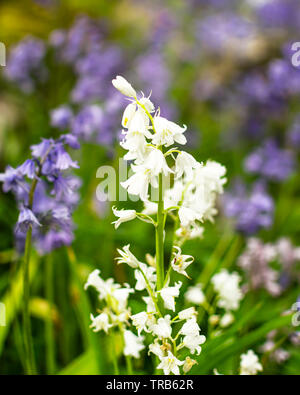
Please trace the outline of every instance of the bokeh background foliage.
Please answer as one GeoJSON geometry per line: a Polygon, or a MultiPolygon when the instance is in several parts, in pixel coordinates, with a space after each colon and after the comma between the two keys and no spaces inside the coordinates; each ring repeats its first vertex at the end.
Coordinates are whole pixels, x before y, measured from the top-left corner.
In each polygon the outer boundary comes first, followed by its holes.
{"type": "MultiPolygon", "coordinates": [[[[255,235],[265,242],[275,242],[282,237],[288,237],[295,246],[299,245],[300,223],[298,151],[300,144],[292,143],[290,136],[300,110],[300,71],[292,67],[284,51],[285,46],[297,38],[300,17],[296,25],[275,15],[269,23],[246,2],[189,0],[183,1],[85,0],[45,1],[11,0],[0,3],[0,40],[10,48],[28,36],[38,37],[46,43],[47,78],[43,81],[36,80],[32,92],[26,92],[3,75],[0,82],[0,170],[4,171],[7,164],[16,167],[28,157],[30,145],[37,143],[40,138],[58,137],[61,131],[51,125],[50,112],[61,105],[72,102],[71,93],[79,77],[73,65],[62,61],[49,42],[52,32],[58,29],[70,29],[83,14],[96,21],[101,31],[101,46],[119,48],[123,57],[115,69],[104,62],[96,66],[109,70],[103,79],[104,94],[89,101],[99,103],[107,111],[107,97],[111,98],[109,84],[115,70],[126,77],[147,94],[153,89],[153,101],[157,97],[164,113],[173,117],[175,121],[188,125],[189,150],[200,161],[212,158],[224,164],[228,171],[228,191],[232,191],[237,178],[250,192],[259,177],[245,168],[245,158],[270,138],[293,156],[293,169],[281,181],[267,178],[267,192],[274,202],[275,211],[269,227],[260,226],[249,234],[237,226],[237,219],[228,218],[223,202],[218,203],[220,213],[215,224],[205,224],[205,238],[187,242],[185,249],[196,258],[189,275],[206,286],[212,274],[223,267],[241,271],[236,262],[245,248],[249,235],[255,235]],[[239,28],[242,33],[237,37],[231,31],[239,28]],[[278,59],[286,64],[277,65],[276,71],[272,72],[278,59]],[[234,18],[246,18],[245,26],[234,18]]],[[[75,173],[82,181],[80,200],[73,217],[76,225],[73,245],[57,249],[46,255],[33,254],[31,273],[31,298],[30,307],[37,364],[41,373],[79,374],[112,373],[109,342],[118,340],[93,333],[89,328],[89,314],[97,308],[96,294],[82,290],[89,272],[99,267],[104,278],[114,276],[119,283],[132,281],[130,270],[114,263],[116,248],[130,243],[136,256],[144,256],[146,252],[154,254],[154,236],[150,227],[140,222],[129,223],[115,231],[111,223],[113,219],[109,204],[99,204],[95,197],[97,185],[96,172],[99,166],[112,165],[117,168],[119,155],[118,140],[121,112],[115,111],[110,116],[110,142],[96,142],[84,139],[81,149],[73,154],[81,167],[75,173]],[[49,307],[46,282],[49,275],[53,282],[53,306],[49,307]],[[55,359],[48,350],[55,349],[55,359]]],[[[227,375],[237,372],[240,354],[251,347],[258,350],[270,332],[277,330],[279,341],[289,353],[289,357],[283,364],[272,360],[267,352],[261,354],[265,374],[300,374],[300,355],[298,346],[288,341],[292,331],[291,316],[281,314],[290,309],[299,296],[299,271],[297,266],[295,279],[285,292],[275,299],[262,289],[247,293],[236,316],[235,323],[222,334],[208,339],[192,373],[199,374],[211,373],[216,368],[227,375]]],[[[0,192],[0,301],[6,304],[7,326],[0,328],[0,374],[18,374],[23,372],[23,354],[21,312],[22,295],[21,260],[14,247],[14,228],[18,215],[14,196],[0,192]]],[[[134,363],[135,371],[141,374],[151,372],[151,359],[134,363]]],[[[134,313],[143,309],[139,301],[132,298],[131,307],[134,313]]],[[[82,100],[72,103],[74,111],[78,111],[86,103],[82,100]]],[[[167,233],[166,244],[166,259],[170,255],[171,241],[167,233]]],[[[245,221],[249,223],[259,214],[254,209],[245,221]]],[[[206,313],[199,306],[199,316],[205,319],[206,313]]],[[[299,4],[290,0],[300,16],[299,4]]],[[[134,207],[136,203],[128,202],[123,206],[134,207]]],[[[125,362],[121,368],[125,374],[125,362]]],[[[205,323],[201,330],[206,333],[205,323]]]]}

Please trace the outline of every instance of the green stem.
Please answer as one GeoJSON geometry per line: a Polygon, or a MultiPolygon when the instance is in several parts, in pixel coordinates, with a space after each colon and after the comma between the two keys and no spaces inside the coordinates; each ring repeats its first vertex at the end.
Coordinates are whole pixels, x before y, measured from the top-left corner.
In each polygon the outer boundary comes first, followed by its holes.
{"type": "Polygon", "coordinates": [[[120,374],[118,364],[117,354],[115,345],[115,341],[116,337],[112,337],[111,350],[112,348],[112,358],[114,370],[114,375],[118,375],[120,374]]]}
{"type": "Polygon", "coordinates": [[[30,284],[29,279],[30,271],[29,273],[30,265],[31,245],[32,233],[32,229],[33,228],[29,227],[26,237],[24,258],[23,275],[23,286],[24,298],[23,315],[24,337],[25,358],[26,364],[26,371],[28,375],[32,375],[36,374],[36,371],[34,357],[33,344],[31,332],[31,326],[29,309],[30,291],[30,284]]]}
{"type": "Polygon", "coordinates": [[[162,290],[164,283],[164,209],[163,194],[163,190],[162,173],[159,176],[159,192],[158,209],[157,214],[156,237],[156,258],[157,280],[157,291],[162,290]]]}
{"type": "Polygon", "coordinates": [[[131,358],[130,356],[126,356],[126,360],[127,370],[128,375],[133,375],[132,362],[131,358]]]}
{"type": "Polygon", "coordinates": [[[46,362],[47,374],[50,375],[54,374],[55,370],[55,347],[54,332],[53,319],[52,315],[54,299],[53,284],[53,262],[50,255],[46,256],[45,277],[45,287],[46,299],[49,305],[49,316],[46,321],[45,331],[46,341],[46,362]]]}
{"type": "Polygon", "coordinates": [[[141,267],[139,267],[139,271],[140,271],[146,283],[148,293],[152,300],[159,315],[162,317],[162,316],[161,312],[157,303],[157,300],[153,292],[150,284],[146,276],[141,267]]]}

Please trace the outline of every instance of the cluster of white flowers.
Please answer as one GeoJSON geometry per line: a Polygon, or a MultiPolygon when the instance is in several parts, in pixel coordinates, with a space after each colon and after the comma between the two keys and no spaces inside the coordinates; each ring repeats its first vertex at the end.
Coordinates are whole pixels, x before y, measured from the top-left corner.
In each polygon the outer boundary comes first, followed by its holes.
{"type": "Polygon", "coordinates": [[[250,350],[246,353],[241,355],[240,372],[241,375],[256,375],[258,372],[263,370],[263,368],[257,356],[253,351],[254,350],[250,350]]]}
{"type": "Polygon", "coordinates": [[[228,311],[233,310],[238,310],[240,302],[243,297],[243,295],[239,286],[241,279],[237,272],[229,273],[226,269],[222,269],[221,271],[213,276],[211,280],[213,284],[215,290],[218,294],[218,307],[223,308],[228,311]]]}
{"type": "MultiPolygon", "coordinates": [[[[139,358],[141,352],[145,347],[143,343],[146,337],[153,336],[148,351],[158,357],[159,363],[156,368],[163,370],[165,374],[180,374],[181,369],[186,374],[196,362],[189,356],[180,360],[181,349],[185,349],[190,354],[200,355],[202,345],[206,339],[200,332],[195,307],[190,307],[176,313],[176,300],[179,296],[182,285],[181,280],[170,286],[172,271],[190,279],[188,269],[195,259],[191,256],[182,254],[181,248],[184,240],[202,236],[203,229],[198,223],[207,220],[212,220],[216,212],[215,205],[217,195],[223,192],[226,169],[216,162],[208,161],[205,165],[196,161],[191,155],[176,148],[168,148],[176,143],[185,145],[186,141],[184,133],[186,129],[160,116],[160,111],[156,110],[151,100],[143,95],[139,100],[135,89],[122,77],[118,76],[112,83],[118,90],[129,98],[130,102],[126,108],[122,120],[124,139],[120,144],[127,152],[123,159],[132,161],[133,175],[121,185],[131,194],[139,196],[145,207],[143,212],[113,208],[113,212],[117,219],[114,223],[116,229],[124,222],[137,218],[154,225],[156,233],[156,257],[146,256],[146,263],[139,261],[130,250],[130,244],[118,250],[119,255],[117,262],[126,264],[134,270],[135,290],[126,285],[122,287],[109,279],[105,281],[99,277],[99,271],[92,272],[85,287],[90,285],[97,289],[100,301],[104,300],[106,305],[98,317],[92,317],[92,327],[95,331],[102,330],[106,331],[116,326],[121,329],[124,339],[124,355],[139,358]],[[166,274],[163,259],[164,228],[166,217],[169,213],[176,223],[174,239],[176,243],[173,247],[171,263],[166,274]],[[144,310],[134,315],[127,306],[128,295],[136,291],[147,291],[147,296],[141,296],[146,306],[144,310]],[[152,201],[149,195],[150,186],[159,189],[159,202],[152,201]],[[164,188],[163,180],[171,175],[174,180],[172,188],[164,188]],[[157,221],[150,216],[157,214],[157,221]],[[132,327],[136,329],[137,335],[133,332],[132,327]]],[[[186,302],[200,305],[206,300],[198,284],[197,285],[189,288],[185,296],[186,302]]]]}
{"type": "MultiPolygon", "coordinates": [[[[181,224],[176,234],[180,237],[193,238],[202,236],[203,231],[198,222],[202,222],[208,219],[212,221],[217,212],[215,207],[217,195],[223,192],[223,186],[226,181],[226,168],[215,161],[209,161],[205,164],[197,162],[192,155],[175,147],[168,150],[164,153],[164,147],[168,148],[175,143],[186,144],[186,139],[184,135],[186,127],[182,127],[160,116],[160,110],[155,111],[155,107],[149,98],[143,97],[137,100],[137,94],[130,84],[122,77],[118,76],[113,82],[114,86],[122,93],[131,98],[131,102],[125,109],[122,121],[124,139],[120,144],[127,152],[123,159],[133,161],[132,168],[134,174],[127,180],[121,184],[131,195],[137,195],[144,201],[145,207],[143,214],[148,215],[157,214],[157,204],[149,199],[149,185],[157,189],[159,175],[167,176],[171,175],[175,178],[173,187],[164,191],[164,208],[167,212],[177,210],[181,224]],[[170,167],[167,161],[171,158],[174,162],[174,166],[170,167]]],[[[134,219],[136,215],[134,210],[115,210],[114,214],[119,218],[115,223],[117,228],[123,222],[134,219]]]]}

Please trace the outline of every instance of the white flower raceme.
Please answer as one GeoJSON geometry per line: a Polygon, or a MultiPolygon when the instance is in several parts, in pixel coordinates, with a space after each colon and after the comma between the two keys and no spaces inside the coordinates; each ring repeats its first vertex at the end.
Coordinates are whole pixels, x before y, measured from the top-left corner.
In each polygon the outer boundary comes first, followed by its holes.
{"type": "Polygon", "coordinates": [[[206,300],[204,293],[203,293],[201,284],[197,284],[194,286],[192,286],[188,288],[185,294],[185,298],[186,302],[192,303],[196,305],[202,305],[206,300]]]}
{"type": "Polygon", "coordinates": [[[183,145],[186,144],[186,138],[183,133],[186,131],[186,126],[182,127],[170,121],[165,118],[158,116],[154,116],[154,125],[156,133],[153,135],[152,142],[155,145],[168,147],[176,142],[183,145]]]}
{"type": "Polygon", "coordinates": [[[176,177],[177,179],[182,177],[184,173],[186,176],[187,180],[191,180],[193,177],[193,169],[196,168],[197,162],[193,156],[183,151],[182,151],[177,155],[175,163],[175,171],[176,177]]]}
{"type": "Polygon", "coordinates": [[[145,278],[146,277],[152,289],[153,288],[154,288],[157,277],[156,274],[156,270],[154,267],[148,266],[144,263],[140,263],[139,266],[142,271],[145,274],[143,275],[140,270],[135,270],[134,274],[135,276],[136,281],[137,280],[135,288],[136,290],[141,291],[145,289],[147,289],[147,284],[145,278]]]}
{"type": "Polygon", "coordinates": [[[168,374],[173,373],[175,375],[180,375],[180,373],[179,366],[180,366],[184,365],[184,361],[181,361],[176,358],[172,353],[173,352],[168,351],[168,355],[164,357],[161,358],[161,362],[160,363],[157,367],[157,369],[161,369],[163,370],[165,375],[170,375],[168,374]]]}
{"type": "Polygon", "coordinates": [[[140,358],[140,351],[142,351],[145,347],[143,343],[145,337],[141,336],[137,336],[132,332],[128,330],[124,330],[124,343],[125,341],[124,354],[126,356],[131,356],[135,358],[140,358]]]}
{"type": "Polygon", "coordinates": [[[175,311],[175,297],[178,297],[179,295],[179,290],[182,285],[182,282],[178,281],[180,282],[174,284],[176,285],[171,287],[166,287],[162,289],[159,291],[162,299],[163,299],[164,303],[164,307],[170,310],[175,311]]]}
{"type": "Polygon", "coordinates": [[[115,229],[116,229],[124,222],[130,221],[136,218],[136,211],[134,210],[123,210],[125,209],[118,210],[114,207],[112,207],[113,212],[116,217],[118,217],[120,218],[112,223],[115,224],[115,229]]]}
{"type": "Polygon", "coordinates": [[[109,319],[108,314],[104,313],[101,313],[101,314],[95,317],[91,314],[92,325],[89,327],[92,328],[94,332],[99,332],[97,331],[103,330],[107,333],[109,328],[110,328],[114,325],[109,324],[109,319]]]}
{"type": "Polygon", "coordinates": [[[258,372],[263,370],[262,366],[259,362],[259,360],[257,356],[253,351],[254,350],[249,350],[246,354],[242,354],[241,356],[240,373],[242,375],[256,375],[258,372]]]}
{"type": "Polygon", "coordinates": [[[176,251],[178,252],[174,253],[174,257],[171,263],[173,270],[189,278],[190,278],[186,272],[185,270],[189,265],[193,263],[194,259],[192,256],[188,255],[182,255],[181,250],[179,247],[175,246],[174,249],[178,250],[176,251]]]}
{"type": "Polygon", "coordinates": [[[119,249],[117,249],[118,253],[122,256],[116,258],[116,259],[119,265],[121,263],[125,263],[127,264],[131,267],[135,269],[139,267],[140,264],[136,257],[133,255],[129,249],[130,247],[129,243],[128,245],[127,245],[123,247],[123,251],[119,249]]]}
{"type": "Polygon", "coordinates": [[[218,294],[219,297],[218,306],[227,310],[237,310],[240,302],[243,296],[239,286],[240,276],[235,272],[230,274],[225,268],[221,272],[213,276],[211,281],[212,281],[215,290],[218,294]]]}
{"type": "Polygon", "coordinates": [[[124,95],[126,96],[135,98],[136,96],[136,92],[129,82],[123,77],[121,76],[117,76],[112,82],[113,86],[118,90],[124,95]]]}
{"type": "Polygon", "coordinates": [[[171,324],[171,319],[170,315],[166,315],[166,316],[162,318],[162,317],[158,319],[156,324],[153,325],[150,329],[154,335],[155,335],[159,338],[165,338],[163,339],[171,338],[172,331],[171,324]]]}

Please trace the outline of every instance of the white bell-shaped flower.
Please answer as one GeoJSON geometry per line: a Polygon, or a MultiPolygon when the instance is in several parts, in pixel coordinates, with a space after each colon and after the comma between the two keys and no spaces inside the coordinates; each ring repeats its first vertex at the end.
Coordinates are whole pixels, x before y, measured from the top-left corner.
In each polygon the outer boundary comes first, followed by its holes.
{"type": "Polygon", "coordinates": [[[140,264],[136,257],[133,255],[129,249],[130,247],[129,243],[128,245],[124,246],[123,249],[124,250],[117,249],[117,250],[120,255],[121,256],[116,258],[116,259],[119,265],[121,263],[125,263],[127,264],[131,267],[135,269],[139,267],[140,264]]]}
{"type": "Polygon", "coordinates": [[[170,121],[165,118],[158,116],[154,116],[154,124],[156,133],[153,134],[152,142],[154,145],[167,147],[174,144],[174,142],[181,144],[186,144],[186,138],[183,133],[186,131],[186,126],[182,127],[170,121]]]}
{"type": "Polygon", "coordinates": [[[136,98],[136,92],[132,86],[125,78],[121,76],[117,76],[116,78],[112,80],[112,83],[114,87],[118,90],[124,95],[130,97],[136,98]]]}
{"type": "Polygon", "coordinates": [[[123,210],[125,209],[118,210],[114,207],[112,207],[113,212],[116,217],[118,217],[120,218],[112,223],[113,225],[114,223],[116,229],[124,222],[130,221],[136,218],[136,211],[134,210],[123,210]]]}
{"type": "Polygon", "coordinates": [[[140,358],[140,353],[145,347],[143,343],[144,337],[142,336],[137,336],[132,332],[128,330],[124,330],[124,343],[125,341],[124,354],[126,356],[131,356],[135,358],[140,358]]]}
{"type": "Polygon", "coordinates": [[[159,291],[162,299],[163,299],[165,308],[169,309],[170,310],[175,311],[175,297],[178,297],[179,295],[179,290],[182,285],[182,282],[179,282],[175,284],[175,286],[170,287],[166,287],[162,289],[159,291]]]}
{"type": "Polygon", "coordinates": [[[136,112],[137,107],[135,103],[131,103],[127,105],[123,114],[122,121],[122,125],[123,127],[128,129],[131,122],[136,112]]]}
{"type": "Polygon", "coordinates": [[[254,350],[250,350],[246,353],[241,355],[240,374],[243,375],[256,375],[258,372],[263,370],[263,368],[259,361],[258,357],[257,356],[253,351],[254,350]]]}
{"type": "Polygon", "coordinates": [[[168,355],[164,357],[161,358],[161,362],[160,363],[157,367],[157,369],[161,369],[163,370],[165,375],[170,375],[168,374],[173,373],[175,375],[180,375],[180,373],[179,366],[180,366],[184,365],[184,361],[181,361],[176,358],[171,351],[168,351],[168,355]]]}
{"type": "Polygon", "coordinates": [[[190,278],[186,272],[187,271],[185,271],[188,266],[193,263],[194,259],[192,256],[188,255],[182,255],[180,247],[175,246],[174,248],[178,251],[174,253],[174,257],[171,262],[171,265],[174,271],[187,277],[188,278],[190,278]]]}
{"type": "Polygon", "coordinates": [[[175,170],[176,178],[180,178],[181,177],[185,174],[187,180],[192,180],[194,174],[193,169],[196,168],[197,162],[195,158],[191,155],[183,151],[181,151],[177,156],[175,162],[175,170]]]}
{"type": "Polygon", "coordinates": [[[92,323],[90,326],[90,328],[92,328],[94,332],[99,332],[97,331],[104,330],[107,334],[109,329],[110,328],[114,325],[110,324],[109,323],[109,318],[107,314],[105,313],[101,313],[101,314],[95,317],[91,314],[91,317],[92,323]]]}
{"type": "Polygon", "coordinates": [[[164,339],[171,338],[172,331],[171,324],[171,319],[170,315],[166,315],[166,316],[162,318],[162,317],[158,319],[156,324],[153,325],[150,329],[154,335],[155,335],[159,338],[164,339]]]}

